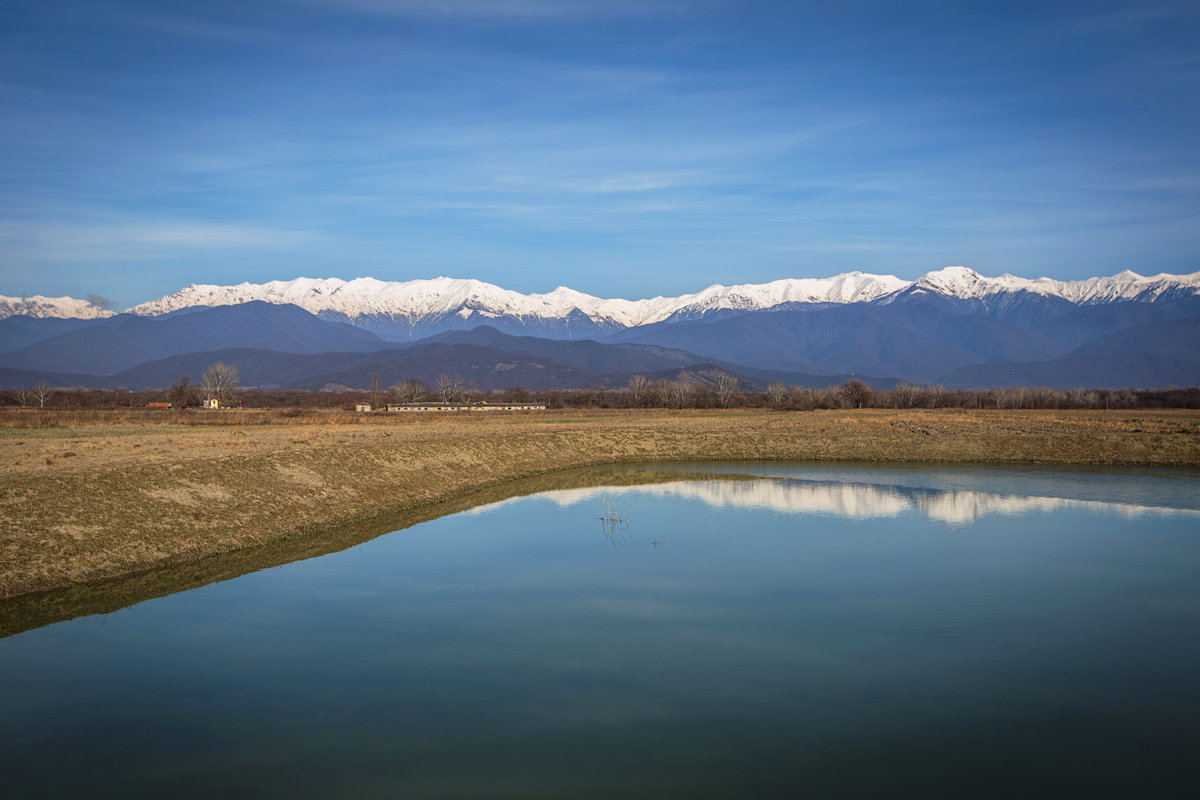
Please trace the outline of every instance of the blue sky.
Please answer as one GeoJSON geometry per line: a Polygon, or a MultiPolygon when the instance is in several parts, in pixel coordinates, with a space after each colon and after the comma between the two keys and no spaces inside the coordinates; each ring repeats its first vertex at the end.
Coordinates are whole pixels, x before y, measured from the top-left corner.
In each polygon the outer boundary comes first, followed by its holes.
{"type": "Polygon", "coordinates": [[[855,269],[912,278],[943,265],[964,264],[985,273],[1073,279],[1121,271],[1190,273],[1200,267],[1200,9],[1194,2],[770,2],[711,0],[210,0],[200,3],[159,0],[0,0],[0,294],[104,295],[123,307],[197,283],[229,283],[310,277],[474,277],[528,293],[563,285],[602,296],[676,295],[709,285],[824,276],[855,269]]]}

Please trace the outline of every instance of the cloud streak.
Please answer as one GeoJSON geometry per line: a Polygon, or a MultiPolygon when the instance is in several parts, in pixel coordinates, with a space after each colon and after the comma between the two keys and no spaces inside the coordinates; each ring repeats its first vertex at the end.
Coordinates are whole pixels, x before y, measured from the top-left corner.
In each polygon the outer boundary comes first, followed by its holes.
{"type": "Polygon", "coordinates": [[[299,248],[320,240],[321,236],[313,232],[185,221],[124,221],[108,224],[93,222],[66,223],[12,222],[0,223],[0,246],[11,252],[24,253],[29,260],[55,260],[84,257],[111,260],[152,257],[164,251],[178,248],[275,250],[299,248]]]}

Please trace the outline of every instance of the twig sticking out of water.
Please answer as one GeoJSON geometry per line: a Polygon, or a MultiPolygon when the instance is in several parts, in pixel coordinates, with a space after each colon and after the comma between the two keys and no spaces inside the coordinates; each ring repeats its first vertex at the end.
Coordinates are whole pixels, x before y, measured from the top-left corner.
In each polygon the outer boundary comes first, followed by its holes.
{"type": "Polygon", "coordinates": [[[631,504],[627,503],[623,504],[619,504],[615,495],[606,495],[603,499],[602,508],[602,512],[599,519],[607,523],[621,524],[628,525],[631,508],[631,504]]]}
{"type": "Polygon", "coordinates": [[[632,541],[633,537],[629,527],[629,519],[631,507],[629,503],[619,504],[615,495],[608,495],[603,498],[602,512],[599,518],[602,524],[603,533],[606,541],[617,547],[632,541]]]}

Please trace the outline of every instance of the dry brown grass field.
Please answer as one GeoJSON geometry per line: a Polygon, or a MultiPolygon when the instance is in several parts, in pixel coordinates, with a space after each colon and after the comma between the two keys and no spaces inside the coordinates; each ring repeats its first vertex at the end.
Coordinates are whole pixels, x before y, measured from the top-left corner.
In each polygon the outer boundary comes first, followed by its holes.
{"type": "Polygon", "coordinates": [[[154,411],[80,412],[11,410],[0,413],[0,594],[0,607],[21,595],[121,578],[180,564],[200,575],[205,560],[222,554],[256,552],[248,569],[289,560],[301,552],[327,550],[347,528],[378,533],[401,527],[406,516],[430,516],[478,501],[480,491],[503,491],[515,481],[580,467],[635,462],[744,460],[1200,466],[1200,411],[1046,411],[880,410],[800,411],[571,411],[463,417],[273,411],[172,412],[154,411]],[[291,555],[268,552],[286,542],[291,555]]]}

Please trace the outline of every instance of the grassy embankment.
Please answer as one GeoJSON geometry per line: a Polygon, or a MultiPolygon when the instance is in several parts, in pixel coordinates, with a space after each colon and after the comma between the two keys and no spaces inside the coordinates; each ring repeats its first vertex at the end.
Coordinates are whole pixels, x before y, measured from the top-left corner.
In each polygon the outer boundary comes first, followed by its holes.
{"type": "MultiPolygon", "coordinates": [[[[576,467],[627,462],[733,460],[914,461],[952,463],[1104,464],[1200,466],[1200,411],[1062,411],[859,410],[788,413],[692,411],[569,412],[460,418],[272,412],[0,412],[0,593],[0,607],[20,595],[138,574],[180,564],[170,585],[209,580],[344,547],[383,532],[487,500],[539,488],[513,485],[514,481],[576,467]]],[[[578,475],[570,480],[595,483],[596,476],[578,475]]]]}

